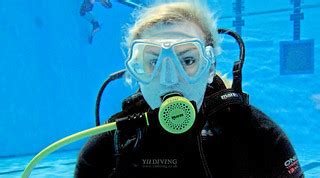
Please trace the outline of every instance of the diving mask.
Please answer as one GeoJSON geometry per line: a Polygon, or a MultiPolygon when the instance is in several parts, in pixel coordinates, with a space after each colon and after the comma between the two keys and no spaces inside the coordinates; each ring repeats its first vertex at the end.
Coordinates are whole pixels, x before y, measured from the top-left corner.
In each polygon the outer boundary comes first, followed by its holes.
{"type": "Polygon", "coordinates": [[[210,46],[204,47],[204,44],[200,40],[195,38],[189,39],[168,39],[164,40],[146,39],[138,39],[133,42],[129,51],[129,55],[126,61],[126,65],[128,70],[136,80],[144,84],[149,84],[154,77],[159,74],[159,70],[166,70],[165,74],[166,73],[170,73],[174,66],[178,70],[181,76],[189,83],[194,83],[215,63],[214,56],[213,47],[210,46]]]}

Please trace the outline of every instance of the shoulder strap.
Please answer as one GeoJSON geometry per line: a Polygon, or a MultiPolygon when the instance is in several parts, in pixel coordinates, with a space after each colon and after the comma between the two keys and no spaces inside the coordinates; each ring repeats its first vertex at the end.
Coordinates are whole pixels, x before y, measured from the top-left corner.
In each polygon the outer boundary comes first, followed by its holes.
{"type": "Polygon", "coordinates": [[[123,100],[122,103],[122,110],[119,112],[111,116],[106,122],[114,122],[117,118],[121,118],[132,114],[144,112],[148,110],[149,108],[148,104],[147,104],[142,95],[140,91],[137,91],[137,92],[123,100]]]}
{"type": "Polygon", "coordinates": [[[208,86],[205,97],[203,105],[205,111],[209,116],[214,114],[220,110],[232,105],[237,105],[248,106],[249,104],[249,95],[245,93],[242,92],[241,84],[241,80],[240,82],[237,80],[241,78],[241,72],[234,71],[235,75],[240,75],[240,77],[234,77],[234,81],[232,87],[233,88],[228,89],[224,84],[221,78],[217,75],[214,78],[213,82],[208,86]]]}
{"type": "MultiPolygon", "coordinates": [[[[128,167],[130,162],[127,157],[129,153],[134,153],[138,150],[141,145],[141,141],[145,131],[142,129],[136,129],[134,130],[125,130],[127,131],[117,130],[114,134],[114,152],[115,164],[115,168],[112,174],[116,177],[121,177],[126,172],[124,170],[128,167]]],[[[122,105],[122,111],[111,116],[110,121],[114,121],[118,118],[124,117],[136,113],[148,111],[149,107],[139,90],[136,93],[123,100],[122,105]]]]}
{"type": "Polygon", "coordinates": [[[142,94],[141,93],[139,89],[135,94],[134,94],[125,99],[122,103],[122,110],[131,114],[133,114],[139,112],[144,112],[148,110],[149,108],[149,106],[144,99],[142,94]]]}

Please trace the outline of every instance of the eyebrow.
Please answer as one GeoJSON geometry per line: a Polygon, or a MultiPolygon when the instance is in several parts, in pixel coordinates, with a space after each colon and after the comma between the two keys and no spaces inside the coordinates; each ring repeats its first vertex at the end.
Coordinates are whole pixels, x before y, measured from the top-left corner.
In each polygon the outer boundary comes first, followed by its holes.
{"type": "Polygon", "coordinates": [[[148,51],[145,53],[150,54],[155,56],[159,56],[159,53],[157,52],[152,51],[148,51]]]}
{"type": "Polygon", "coordinates": [[[197,50],[197,48],[196,47],[192,47],[188,49],[186,49],[184,50],[179,52],[178,55],[180,55],[178,56],[183,55],[191,50],[197,50]]]}

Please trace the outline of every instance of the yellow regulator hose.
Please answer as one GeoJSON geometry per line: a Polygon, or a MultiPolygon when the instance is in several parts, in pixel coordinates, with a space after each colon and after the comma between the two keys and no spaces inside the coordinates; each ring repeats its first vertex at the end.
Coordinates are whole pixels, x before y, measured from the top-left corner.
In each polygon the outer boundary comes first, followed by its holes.
{"type": "Polygon", "coordinates": [[[37,154],[29,163],[25,169],[21,177],[24,178],[28,178],[31,173],[32,170],[37,164],[40,161],[49,154],[62,147],[66,145],[79,140],[83,138],[99,134],[105,132],[115,130],[117,129],[116,122],[112,122],[112,123],[107,124],[89,129],[79,132],[64,138],[50,145],[37,154]]]}

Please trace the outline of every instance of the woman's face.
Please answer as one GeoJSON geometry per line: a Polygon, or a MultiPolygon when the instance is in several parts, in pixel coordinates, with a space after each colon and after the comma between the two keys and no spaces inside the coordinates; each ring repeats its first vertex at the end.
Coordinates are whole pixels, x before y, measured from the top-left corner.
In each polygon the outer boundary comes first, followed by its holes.
{"type": "MultiPolygon", "coordinates": [[[[139,83],[141,91],[145,99],[152,109],[159,108],[162,102],[160,97],[171,92],[179,92],[187,99],[195,101],[199,110],[202,103],[209,76],[209,70],[205,71],[204,75],[195,82],[191,84],[184,79],[179,72],[173,61],[170,57],[165,57],[162,61],[161,67],[159,68],[159,72],[149,84],[139,83]]],[[[200,27],[194,23],[190,22],[176,22],[178,23],[164,24],[157,24],[143,32],[140,39],[147,39],[151,41],[181,40],[196,39],[200,40],[204,45],[204,34],[200,27]]],[[[201,60],[205,60],[200,53],[204,51],[197,50],[193,45],[183,45],[174,47],[174,52],[181,64],[183,69],[188,75],[192,76],[197,69],[196,67],[201,60]]],[[[161,56],[159,48],[150,46],[143,49],[143,56],[145,63],[143,66],[146,72],[152,72],[155,66],[155,62],[151,62],[158,57],[155,56],[161,56]]]]}

